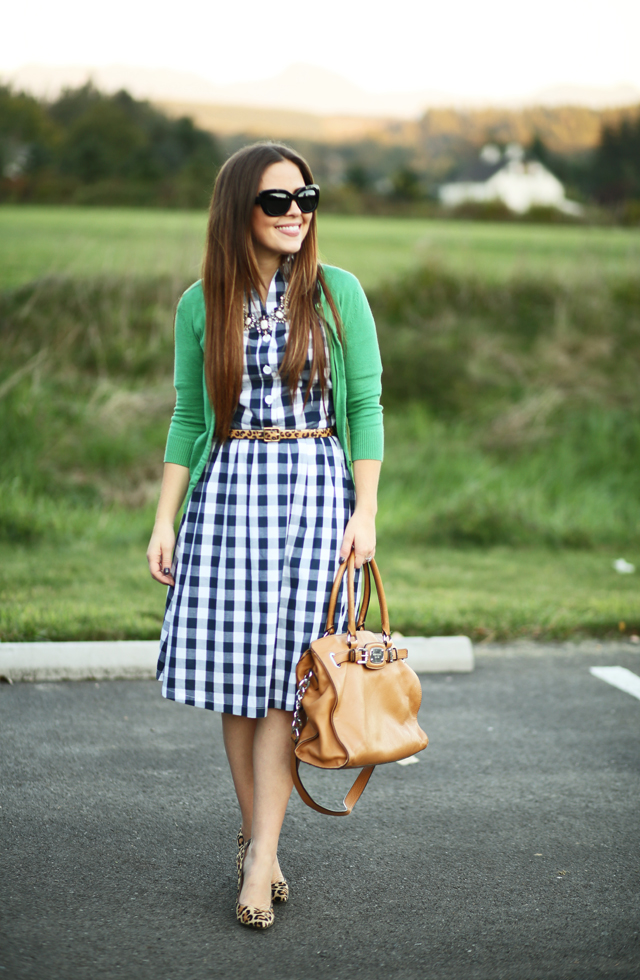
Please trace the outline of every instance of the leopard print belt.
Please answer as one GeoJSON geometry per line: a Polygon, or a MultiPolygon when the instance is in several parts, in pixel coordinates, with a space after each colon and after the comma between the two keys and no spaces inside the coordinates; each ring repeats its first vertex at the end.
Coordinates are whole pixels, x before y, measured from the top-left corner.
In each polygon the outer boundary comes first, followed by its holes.
{"type": "Polygon", "coordinates": [[[335,426],[319,429],[287,429],[280,427],[273,426],[255,430],[243,429],[230,429],[228,438],[237,439],[259,440],[266,442],[278,442],[283,439],[325,438],[335,434],[335,426]]]}

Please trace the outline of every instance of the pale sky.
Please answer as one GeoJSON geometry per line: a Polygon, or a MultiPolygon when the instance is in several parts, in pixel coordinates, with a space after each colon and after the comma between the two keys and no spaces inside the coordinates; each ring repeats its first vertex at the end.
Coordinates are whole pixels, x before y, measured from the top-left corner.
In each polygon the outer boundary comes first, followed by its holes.
{"type": "Polygon", "coordinates": [[[548,86],[563,84],[604,87],[625,83],[640,86],[640,0],[449,0],[396,0],[387,4],[376,0],[325,0],[317,5],[259,3],[255,0],[195,0],[143,2],[139,0],[112,0],[107,4],[89,4],[84,0],[16,0],[4,6],[0,42],[0,73],[31,63],[102,66],[114,63],[194,72],[217,84],[272,77],[291,64],[303,62],[333,70],[372,92],[438,90],[460,95],[496,98],[524,95],[548,86]]]}

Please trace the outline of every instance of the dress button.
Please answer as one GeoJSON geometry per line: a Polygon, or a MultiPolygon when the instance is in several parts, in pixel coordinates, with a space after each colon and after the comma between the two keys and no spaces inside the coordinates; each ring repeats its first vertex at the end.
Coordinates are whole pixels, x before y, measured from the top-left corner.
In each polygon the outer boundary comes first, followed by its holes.
{"type": "Polygon", "coordinates": [[[266,375],[270,375],[272,374],[272,370],[270,366],[268,365],[264,365],[263,370],[264,374],[266,375]]]}
{"type": "Polygon", "coordinates": [[[273,401],[273,397],[269,395],[270,396],[265,396],[264,400],[267,405],[271,405],[272,401],[273,401]]]}

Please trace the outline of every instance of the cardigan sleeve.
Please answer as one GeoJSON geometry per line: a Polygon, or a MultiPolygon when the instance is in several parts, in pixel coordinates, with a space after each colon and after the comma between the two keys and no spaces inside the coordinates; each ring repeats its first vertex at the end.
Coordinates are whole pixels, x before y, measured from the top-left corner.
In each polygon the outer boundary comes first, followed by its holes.
{"type": "Polygon", "coordinates": [[[347,273],[349,288],[340,292],[339,308],[344,330],[344,350],[347,418],[349,429],[351,456],[352,460],[365,459],[383,460],[383,432],[382,407],[380,403],[382,366],[374,318],[364,291],[357,278],[347,273]]]}
{"type": "Polygon", "coordinates": [[[194,329],[194,307],[192,290],[188,290],[181,298],[177,308],[175,323],[175,350],[174,385],[176,392],[176,402],[169,430],[164,461],[189,467],[195,442],[206,429],[204,406],[203,373],[203,353],[200,341],[194,329]]]}

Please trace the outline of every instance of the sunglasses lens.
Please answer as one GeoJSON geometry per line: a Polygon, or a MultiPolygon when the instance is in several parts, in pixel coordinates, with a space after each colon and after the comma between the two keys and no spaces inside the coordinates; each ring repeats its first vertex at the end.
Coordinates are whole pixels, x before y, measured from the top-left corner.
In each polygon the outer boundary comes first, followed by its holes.
{"type": "Polygon", "coordinates": [[[310,185],[303,188],[297,193],[296,198],[299,207],[302,212],[307,213],[313,212],[317,208],[319,201],[319,188],[310,185]]]}
{"type": "Polygon", "coordinates": [[[316,210],[319,202],[319,189],[317,185],[307,185],[294,194],[278,189],[266,190],[259,193],[256,200],[266,214],[273,217],[285,215],[289,210],[294,199],[302,213],[310,213],[316,210]]]}
{"type": "Polygon", "coordinates": [[[281,216],[287,213],[290,207],[291,197],[286,191],[274,190],[272,191],[264,191],[259,196],[259,201],[265,213],[270,216],[281,216]]]}

